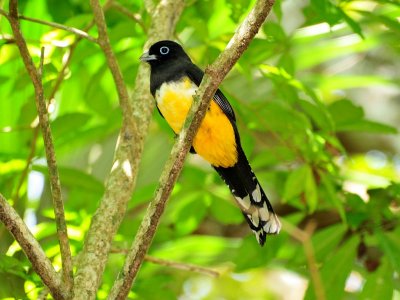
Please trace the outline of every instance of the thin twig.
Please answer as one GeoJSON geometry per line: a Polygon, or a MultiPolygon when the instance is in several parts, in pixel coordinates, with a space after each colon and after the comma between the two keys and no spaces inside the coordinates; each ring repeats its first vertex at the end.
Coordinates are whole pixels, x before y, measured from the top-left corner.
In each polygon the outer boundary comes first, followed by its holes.
{"type": "MultiPolygon", "coordinates": [[[[97,40],[84,31],[70,26],[68,26],[54,22],[48,21],[43,20],[30,17],[21,15],[18,16],[19,19],[32,22],[60,29],[70,32],[80,37],[88,40],[92,42],[97,43],[97,40]]],[[[2,9],[0,9],[0,14],[6,16],[4,17],[9,18],[9,14],[5,11],[2,9]]]]}
{"type": "MultiPolygon", "coordinates": [[[[144,65],[140,65],[136,79],[133,97],[128,104],[133,109],[133,115],[123,113],[123,124],[119,135],[112,169],[106,182],[105,193],[96,212],[92,218],[92,222],[86,237],[84,247],[77,265],[77,270],[75,278],[74,299],[94,299],[105,267],[113,238],[125,214],[127,204],[131,197],[136,181],[145,138],[147,134],[154,106],[149,90],[148,77],[148,70],[144,65]],[[129,122],[135,122],[137,127],[136,131],[130,131],[129,122]]],[[[149,40],[170,38],[184,5],[184,0],[161,0],[157,6],[152,19],[153,21],[149,31],[149,40]]],[[[121,107],[126,102],[120,100],[121,107]]],[[[126,112],[128,108],[121,108],[126,112]]]]}
{"type": "MultiPolygon", "coordinates": [[[[31,123],[38,123],[33,129],[31,126],[26,126],[26,129],[30,129],[33,131],[30,146],[30,151],[28,157],[27,157],[25,166],[22,172],[15,191],[13,195],[14,203],[18,202],[20,190],[26,178],[33,159],[36,151],[36,145],[37,139],[39,135],[40,125],[38,121],[35,120],[31,123]]],[[[78,37],[74,42],[69,48],[68,52],[67,57],[55,81],[55,83],[49,95],[49,102],[46,109],[48,112],[48,107],[54,98],[56,93],[59,89],[65,77],[66,70],[70,64],[74,52],[78,44],[83,38],[78,36],[78,37]]],[[[93,20],[85,27],[84,31],[88,31],[94,24],[93,20]]]]}
{"type": "Polygon", "coordinates": [[[13,195],[14,203],[17,203],[19,200],[19,196],[20,190],[28,174],[31,164],[32,161],[35,155],[36,149],[36,142],[39,135],[39,126],[35,126],[37,127],[34,127],[30,144],[30,150],[28,156],[26,160],[25,166],[21,174],[14,194],[13,195]]]}
{"type": "Polygon", "coordinates": [[[6,17],[8,20],[9,17],[8,13],[4,10],[0,8],[0,15],[2,15],[6,17]]]}
{"type": "Polygon", "coordinates": [[[124,120],[131,119],[127,116],[132,116],[132,109],[130,105],[130,99],[127,88],[125,84],[123,76],[116,58],[111,46],[109,38],[107,32],[107,27],[106,23],[103,9],[100,4],[98,0],[91,0],[90,3],[93,11],[94,17],[95,22],[98,29],[98,42],[104,53],[106,58],[107,63],[113,77],[117,90],[119,98],[121,108],[124,116],[124,120]]]}
{"type": "Polygon", "coordinates": [[[295,226],[288,222],[281,220],[283,224],[283,228],[295,239],[302,243],[308,266],[316,297],[316,299],[321,300],[326,300],[325,292],[320,273],[318,269],[317,261],[315,257],[314,248],[312,244],[311,239],[313,233],[317,227],[317,223],[310,221],[306,224],[305,231],[295,226]]]}
{"type": "Polygon", "coordinates": [[[91,42],[96,43],[97,43],[97,40],[86,32],[82,30],[69,26],[53,22],[34,18],[21,15],[19,15],[19,19],[36,23],[64,30],[72,33],[91,42]]]}
{"type": "Polygon", "coordinates": [[[67,292],[58,273],[54,269],[50,261],[47,257],[40,245],[29,230],[24,222],[14,209],[0,193],[0,220],[14,237],[30,261],[36,273],[39,275],[43,282],[49,289],[52,295],[56,299],[66,299],[67,292]]]}
{"type": "Polygon", "coordinates": [[[71,254],[66,226],[63,203],[61,195],[61,189],[53,142],[51,132],[46,105],[44,99],[44,93],[41,76],[33,63],[32,58],[28,50],[27,45],[20,29],[20,24],[18,16],[18,4],[17,0],[10,0],[9,7],[9,21],[18,47],[23,61],[34,86],[35,92],[35,101],[37,109],[44,142],[49,174],[57,231],[60,247],[62,261],[63,277],[67,290],[72,287],[73,281],[71,254]]]}
{"type": "MultiPolygon", "coordinates": [[[[163,259],[148,255],[146,255],[144,259],[146,261],[163,266],[170,267],[176,269],[198,273],[207,275],[213,277],[219,277],[220,273],[219,272],[209,268],[196,265],[187,263],[178,262],[170,260],[163,259]]],[[[122,253],[126,254],[129,253],[129,249],[111,249],[110,253],[122,253]]]]}
{"type": "Polygon", "coordinates": [[[156,195],[154,199],[150,204],[126,259],[123,270],[119,275],[112,288],[108,299],[125,299],[128,293],[153,239],[159,221],[171,192],[183,166],[184,160],[191,145],[194,136],[205,114],[211,100],[219,85],[236,62],[246,49],[260,28],[271,9],[274,2],[273,0],[258,0],[249,14],[239,27],[227,46],[214,63],[206,69],[206,73],[198,90],[194,98],[194,102],[183,127],[174,145],[169,159],[162,173],[156,195]]]}
{"type": "Polygon", "coordinates": [[[177,262],[169,260],[162,259],[146,255],[144,259],[146,261],[156,264],[171,267],[177,269],[199,273],[205,274],[214,277],[219,277],[220,273],[214,270],[204,267],[186,263],[177,262]]]}
{"type": "Polygon", "coordinates": [[[135,22],[140,26],[144,33],[147,33],[147,29],[140,14],[131,12],[131,11],[116,1],[112,1],[110,5],[111,5],[111,7],[116,9],[116,10],[129,18],[135,22]]]}

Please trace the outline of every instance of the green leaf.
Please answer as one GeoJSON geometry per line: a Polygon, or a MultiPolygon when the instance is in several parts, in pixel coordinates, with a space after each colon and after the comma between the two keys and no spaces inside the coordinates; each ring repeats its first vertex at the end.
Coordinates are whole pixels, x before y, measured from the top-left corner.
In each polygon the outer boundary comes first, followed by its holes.
{"type": "MultiPolygon", "coordinates": [[[[359,36],[341,34],[342,39],[336,39],[330,38],[323,39],[319,33],[310,32],[310,35],[315,35],[316,40],[312,41],[312,55],[310,55],[310,41],[305,42],[303,37],[296,34],[296,39],[300,39],[295,44],[292,55],[296,58],[296,64],[297,70],[311,69],[334,60],[346,57],[351,54],[366,53],[372,49],[377,48],[379,46],[379,40],[373,37],[363,41],[359,36]],[[342,40],[347,36],[346,44],[343,44],[342,40]]],[[[329,76],[327,81],[335,81],[335,77],[329,76]]],[[[311,37],[307,36],[308,40],[311,37]]],[[[349,77],[355,76],[353,75],[349,77]]]]}
{"type": "Polygon", "coordinates": [[[392,269],[387,261],[388,260],[384,258],[379,268],[373,272],[368,274],[366,277],[366,281],[364,285],[361,293],[358,298],[359,299],[371,300],[376,299],[393,299],[393,293],[394,289],[393,282],[393,273],[392,269]]]}
{"type": "Polygon", "coordinates": [[[208,204],[209,200],[204,197],[203,198],[201,193],[192,193],[180,198],[180,202],[181,200],[183,204],[176,208],[177,210],[175,213],[174,223],[176,231],[179,235],[184,235],[189,233],[195,230],[198,226],[205,216],[207,209],[208,204]]]}
{"type": "Polygon", "coordinates": [[[337,8],[338,13],[350,27],[353,31],[353,32],[357,34],[362,38],[364,38],[364,36],[361,27],[358,22],[357,22],[350,17],[349,16],[341,7],[337,6],[336,8],[337,8]]]}
{"type": "Polygon", "coordinates": [[[26,299],[26,294],[24,290],[24,279],[18,276],[13,274],[12,274],[9,269],[8,271],[0,271],[0,281],[2,284],[2,286],[0,290],[0,298],[3,299],[26,299]]]}
{"type": "Polygon", "coordinates": [[[385,233],[379,228],[376,228],[375,231],[377,237],[382,250],[383,250],[392,266],[396,271],[396,272],[400,273],[400,240],[397,235],[395,237],[385,233]]]}
{"type": "Polygon", "coordinates": [[[137,186],[134,191],[132,198],[132,202],[131,200],[128,204],[128,206],[130,209],[142,204],[150,201],[154,198],[154,194],[157,188],[158,184],[156,183],[151,183],[141,186],[137,186]]]}
{"type": "Polygon", "coordinates": [[[210,207],[210,211],[211,213],[217,221],[223,224],[240,224],[244,222],[244,219],[242,214],[241,213],[239,208],[235,205],[234,205],[233,201],[230,203],[224,199],[212,199],[210,207]]]}
{"type": "Polygon", "coordinates": [[[376,122],[367,120],[364,119],[364,112],[362,108],[354,104],[349,100],[344,99],[335,102],[331,104],[328,108],[333,120],[335,123],[336,131],[360,131],[367,132],[390,133],[396,133],[397,131],[394,127],[376,122]]]}
{"type": "MultiPolygon", "coordinates": [[[[323,187],[326,192],[325,194],[327,199],[338,211],[343,222],[347,222],[346,212],[345,209],[343,201],[341,199],[337,193],[335,186],[335,178],[331,175],[324,172],[319,172],[319,174],[321,178],[321,182],[323,187]]],[[[322,194],[320,197],[323,198],[322,194]]]]}
{"type": "Polygon", "coordinates": [[[269,167],[273,166],[279,163],[286,162],[290,162],[294,160],[296,156],[292,149],[285,146],[278,146],[272,148],[266,149],[263,151],[252,156],[251,163],[253,169],[269,167]]]}
{"type": "Polygon", "coordinates": [[[363,132],[378,133],[395,134],[398,132],[396,128],[389,125],[367,120],[355,120],[348,123],[342,123],[337,125],[336,127],[336,131],[340,132],[341,131],[348,131],[346,132],[352,131],[363,132]]]}
{"type": "Polygon", "coordinates": [[[318,202],[318,193],[317,188],[314,177],[311,167],[307,166],[306,171],[306,175],[304,179],[302,180],[305,180],[305,184],[304,189],[306,202],[307,202],[310,213],[314,212],[316,210],[318,202]]]}
{"type": "Polygon", "coordinates": [[[197,235],[193,236],[189,236],[181,237],[165,243],[156,248],[151,251],[151,255],[162,258],[178,261],[185,261],[189,263],[202,264],[211,264],[214,262],[226,261],[232,258],[232,252],[242,243],[235,239],[227,239],[222,237],[202,235],[197,235]],[[198,249],[203,249],[200,256],[198,252],[198,249]]]}
{"type": "Polygon", "coordinates": [[[282,11],[282,0],[276,0],[272,8],[274,13],[280,22],[282,19],[283,14],[282,11]]]}
{"type": "Polygon", "coordinates": [[[333,130],[333,125],[329,115],[325,106],[316,106],[316,105],[304,100],[299,100],[298,102],[306,114],[308,114],[318,127],[324,130],[330,131],[333,130]]]}
{"type": "Polygon", "coordinates": [[[340,16],[336,6],[335,6],[328,0],[323,1],[317,0],[311,0],[311,8],[315,10],[320,18],[321,18],[327,21],[331,26],[336,24],[340,21],[340,16]]]}
{"type": "Polygon", "coordinates": [[[307,175],[308,171],[308,167],[307,165],[303,165],[291,172],[288,177],[285,184],[283,195],[282,197],[284,201],[288,201],[288,200],[298,196],[304,191],[305,187],[305,179],[307,175]]]}
{"type": "Polygon", "coordinates": [[[295,134],[299,134],[304,133],[308,129],[312,127],[309,121],[304,115],[289,107],[276,103],[268,103],[259,108],[259,113],[263,116],[255,120],[253,112],[252,115],[252,119],[254,123],[250,124],[260,130],[270,130],[278,132],[283,135],[289,136],[295,134]]]}
{"type": "Polygon", "coordinates": [[[214,0],[213,14],[209,20],[207,25],[210,38],[213,39],[223,34],[233,32],[236,26],[235,25],[230,17],[231,11],[229,7],[224,0],[214,0]]]}
{"type": "Polygon", "coordinates": [[[307,165],[303,165],[297,169],[292,172],[288,177],[285,184],[283,195],[283,200],[287,201],[294,198],[300,196],[304,191],[305,200],[308,206],[310,212],[314,212],[317,206],[318,202],[318,195],[317,188],[311,167],[307,165]]]}
{"type": "Polygon", "coordinates": [[[330,113],[333,119],[337,125],[339,124],[348,123],[354,120],[359,120],[363,118],[364,114],[363,110],[361,107],[357,106],[350,101],[350,100],[345,99],[333,102],[329,107],[328,105],[328,110],[330,113]]]}
{"type": "Polygon", "coordinates": [[[336,249],[340,243],[345,234],[347,230],[346,226],[342,224],[330,226],[315,233],[312,237],[312,241],[314,248],[315,253],[317,260],[324,261],[326,257],[328,257],[331,253],[332,249],[336,249]]]}
{"type": "Polygon", "coordinates": [[[368,87],[373,86],[388,86],[386,87],[396,86],[396,82],[392,80],[386,78],[382,76],[372,75],[338,75],[334,77],[314,79],[318,81],[321,90],[327,91],[331,92],[337,90],[346,90],[356,88],[368,87]]]}
{"type": "MultiPolygon", "coordinates": [[[[76,188],[81,188],[90,191],[94,193],[99,194],[103,193],[104,189],[104,184],[102,183],[94,177],[80,170],[72,168],[64,167],[59,167],[58,169],[59,171],[61,184],[64,186],[68,186],[76,188]]],[[[33,169],[47,175],[48,171],[47,167],[39,165],[33,165],[33,169]]]]}
{"type": "Polygon", "coordinates": [[[0,272],[2,273],[6,273],[10,274],[15,275],[21,278],[28,278],[27,274],[25,270],[26,265],[22,261],[10,256],[4,254],[0,254],[0,272]]]}
{"type": "Polygon", "coordinates": [[[47,3],[47,8],[50,14],[56,22],[64,22],[66,21],[73,16],[76,12],[76,6],[74,9],[74,2],[64,1],[60,3],[58,1],[54,0],[48,0],[47,3]]]}
{"type": "Polygon", "coordinates": [[[106,117],[113,107],[110,100],[110,96],[107,91],[105,85],[101,84],[103,77],[105,77],[106,66],[102,66],[94,75],[86,91],[84,99],[89,107],[95,112],[102,117],[106,117]]]}
{"type": "Polygon", "coordinates": [[[85,113],[76,112],[74,113],[70,113],[59,116],[51,123],[53,138],[57,139],[65,135],[73,135],[79,128],[84,126],[90,119],[92,115],[85,113]]]}
{"type": "MultiPolygon", "coordinates": [[[[376,13],[368,11],[362,10],[356,10],[357,13],[362,15],[369,20],[374,20],[375,22],[384,24],[389,29],[394,32],[398,35],[400,34],[400,25],[398,21],[393,18],[388,17],[390,16],[381,15],[377,15],[376,13]]],[[[395,4],[399,5],[398,3],[395,4]]]]}

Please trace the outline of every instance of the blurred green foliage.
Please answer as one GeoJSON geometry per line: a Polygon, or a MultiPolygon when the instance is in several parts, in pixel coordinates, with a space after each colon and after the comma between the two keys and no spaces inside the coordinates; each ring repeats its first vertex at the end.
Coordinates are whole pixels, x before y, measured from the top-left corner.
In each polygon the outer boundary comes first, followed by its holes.
{"type": "MultiPolygon", "coordinates": [[[[206,266],[220,271],[222,275],[218,279],[144,262],[130,296],[135,299],[282,299],[318,298],[321,292],[328,299],[400,299],[400,245],[399,207],[400,201],[400,146],[398,142],[400,82],[399,74],[400,6],[396,0],[331,0],[289,1],[277,0],[272,13],[256,38],[221,86],[235,110],[245,152],[284,224],[281,234],[268,238],[265,248],[259,247],[223,183],[208,165],[195,156],[189,157],[160,223],[150,254],[161,258],[206,266]],[[311,235],[311,248],[305,247],[304,234],[311,235]],[[314,271],[310,257],[314,257],[314,271]]],[[[104,191],[104,182],[110,169],[121,116],[114,84],[100,48],[67,32],[22,20],[22,30],[34,59],[38,64],[40,47],[45,46],[44,84],[51,111],[51,119],[73,255],[79,253],[92,216],[104,191]],[[56,88],[56,80],[70,55],[71,59],[60,87],[56,88]]],[[[11,201],[33,231],[56,267],[60,263],[41,136],[35,137],[36,117],[33,88],[12,38],[8,21],[0,15],[0,192],[11,201]]],[[[183,44],[195,62],[203,67],[214,60],[223,49],[254,1],[188,1],[177,27],[175,38],[183,44]]],[[[173,135],[163,119],[155,112],[146,143],[136,190],[129,204],[128,212],[115,239],[115,248],[128,248],[151,198],[173,142],[173,135]]],[[[147,29],[151,21],[141,1],[117,1],[141,19],[140,25],[112,6],[106,12],[110,38],[128,87],[133,88],[147,29]]],[[[18,246],[4,228],[0,225],[0,282],[0,296],[35,299],[44,287],[18,246]]],[[[20,1],[20,12],[24,15],[83,29],[93,20],[90,5],[84,1],[56,1],[26,0],[20,1]]],[[[123,263],[124,254],[112,253],[97,298],[104,299],[123,263]]],[[[9,1],[0,1],[0,7],[6,10],[9,1]]],[[[96,29],[90,28],[89,33],[95,37],[96,29]]]]}

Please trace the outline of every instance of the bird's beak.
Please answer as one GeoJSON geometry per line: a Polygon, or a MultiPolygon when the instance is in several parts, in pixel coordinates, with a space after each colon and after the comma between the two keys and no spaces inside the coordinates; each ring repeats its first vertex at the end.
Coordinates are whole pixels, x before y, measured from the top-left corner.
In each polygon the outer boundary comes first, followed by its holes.
{"type": "Polygon", "coordinates": [[[140,57],[140,60],[146,62],[150,61],[155,60],[157,59],[156,55],[152,54],[153,55],[149,55],[149,52],[147,52],[143,53],[140,57]]]}

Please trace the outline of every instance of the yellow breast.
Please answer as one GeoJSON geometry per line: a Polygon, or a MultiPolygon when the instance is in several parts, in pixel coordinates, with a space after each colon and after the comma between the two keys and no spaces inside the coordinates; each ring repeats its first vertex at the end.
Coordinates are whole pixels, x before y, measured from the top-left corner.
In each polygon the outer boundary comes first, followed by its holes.
{"type": "MultiPolygon", "coordinates": [[[[211,101],[210,106],[193,141],[193,147],[198,154],[214,166],[219,167],[232,167],[237,161],[237,155],[235,135],[232,125],[227,117],[215,102],[211,101]]],[[[158,108],[163,116],[175,133],[179,133],[182,127],[193,100],[193,96],[196,92],[197,86],[191,82],[187,77],[179,82],[174,82],[164,83],[156,93],[156,100],[158,108]]]]}

